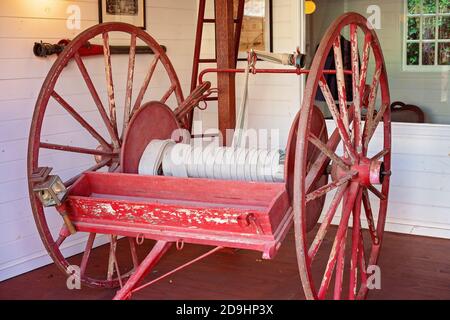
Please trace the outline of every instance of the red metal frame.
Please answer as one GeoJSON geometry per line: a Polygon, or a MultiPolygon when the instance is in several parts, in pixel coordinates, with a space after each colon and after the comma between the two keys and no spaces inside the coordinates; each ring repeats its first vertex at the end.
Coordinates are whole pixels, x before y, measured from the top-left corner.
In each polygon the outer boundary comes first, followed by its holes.
{"type": "Polygon", "coordinates": [[[305,296],[311,299],[342,298],[346,258],[350,259],[348,299],[364,298],[368,293],[366,267],[377,262],[382,241],[388,201],[391,148],[389,94],[386,70],[379,42],[373,29],[367,28],[367,19],[351,12],[337,19],[330,27],[320,45],[310,70],[294,69],[252,69],[253,73],[309,74],[301,109],[291,128],[288,145],[284,183],[260,183],[140,176],[115,171],[131,172],[140,151],[131,147],[143,147],[160,132],[158,121],[163,128],[169,123],[178,128],[183,123],[182,119],[201,99],[210,86],[202,78],[207,72],[240,73],[243,69],[221,68],[204,70],[200,75],[201,88],[184,101],[178,79],[163,49],[146,33],[130,25],[119,23],[108,23],[92,27],[75,38],[60,55],[46,78],[37,102],[30,132],[28,160],[28,173],[31,205],[40,235],[51,257],[63,272],[67,272],[68,263],[59,248],[70,233],[64,223],[56,240],[52,237],[42,205],[34,193],[34,173],[39,171],[40,149],[91,155],[94,165],[64,182],[69,189],[67,201],[57,208],[64,215],[69,216],[77,230],[89,234],[81,265],[82,269],[81,280],[87,285],[103,287],[121,287],[115,299],[129,299],[132,293],[162,278],[137,286],[174,242],[180,250],[185,242],[216,246],[212,251],[170,272],[175,272],[225,247],[258,250],[268,259],[274,257],[290,226],[294,222],[298,265],[305,296]],[[72,59],[77,65],[110,136],[104,139],[84,117],[55,91],[55,85],[65,67],[72,59]],[[41,132],[48,103],[51,97],[100,144],[97,149],[41,141],[41,132]],[[108,34],[114,30],[130,34],[130,55],[126,89],[124,135],[120,136],[117,128],[116,107],[108,34]],[[104,107],[78,50],[88,41],[98,35],[102,35],[108,99],[108,113],[104,107]],[[111,235],[107,279],[94,279],[87,275],[87,267],[94,240],[98,233],[111,235]],[[134,49],[137,39],[144,41],[155,53],[133,107],[131,103],[134,69],[134,49]],[[326,250],[322,244],[337,210],[342,203],[342,214],[328,259],[324,267],[325,273],[319,285],[312,276],[316,255],[326,250]],[[169,87],[156,102],[142,103],[157,63],[162,64],[170,80],[169,87]],[[121,273],[116,256],[116,239],[118,235],[128,237],[133,265],[129,272],[121,273]],[[322,92],[337,128],[328,136],[322,115],[314,105],[318,89],[322,92]],[[341,31],[350,25],[352,70],[344,70],[340,42],[341,31]],[[146,238],[158,240],[155,247],[139,265],[133,238],[139,242],[146,238]],[[383,149],[372,157],[368,156],[369,144],[379,126],[384,138],[383,149]],[[337,74],[339,105],[335,103],[324,74],[337,74]],[[348,108],[344,77],[352,74],[353,100],[348,108]],[[325,196],[336,190],[318,229],[314,228],[324,205],[325,196]],[[372,51],[376,69],[370,86],[365,85],[369,60],[372,51]],[[334,53],[337,70],[324,70],[325,61],[331,49],[334,53]],[[363,54],[360,67],[357,47],[357,31],[364,33],[363,54]],[[165,104],[174,93],[179,108],[172,112],[165,104]],[[373,197],[379,202],[378,220],[374,220],[372,207],[373,197]],[[368,231],[361,227],[362,207],[368,222],[368,231]],[[342,157],[335,153],[341,141],[344,148],[342,157]],[[366,122],[362,123],[361,108],[367,108],[366,122]],[[351,247],[345,246],[345,238],[351,233],[351,247]],[[381,104],[376,107],[378,87],[381,92],[381,104]],[[364,243],[364,231],[369,233],[371,241],[364,243]],[[110,173],[94,173],[105,166],[110,173]],[[124,153],[134,161],[129,168],[124,153]],[[329,289],[333,274],[335,281],[333,290],[329,289]],[[381,191],[373,186],[378,181],[381,185],[381,191]],[[155,127],[153,131],[144,129],[146,125],[155,127]],[[349,231],[350,217],[354,227],[349,231]],[[368,257],[365,248],[371,248],[368,257]],[[132,132],[145,133],[133,136],[132,132]]]}
{"type": "MultiPolygon", "coordinates": [[[[279,69],[275,68],[267,69],[262,68],[262,69],[255,68],[250,71],[254,74],[294,74],[298,75],[309,74],[312,70],[304,69],[294,68],[288,69],[279,69]]],[[[245,69],[239,68],[232,69],[234,68],[226,69],[212,68],[208,68],[201,71],[199,75],[199,82],[200,84],[204,83],[204,76],[209,73],[245,73],[245,69]]],[[[336,70],[323,70],[323,74],[336,74],[336,70]]],[[[352,75],[352,70],[344,70],[344,74],[348,75],[352,75]]]]}

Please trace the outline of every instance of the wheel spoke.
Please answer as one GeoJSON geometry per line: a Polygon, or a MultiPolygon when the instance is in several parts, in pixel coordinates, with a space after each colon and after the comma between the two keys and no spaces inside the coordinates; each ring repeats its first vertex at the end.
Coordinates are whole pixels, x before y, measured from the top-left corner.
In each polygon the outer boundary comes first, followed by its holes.
{"type": "Polygon", "coordinates": [[[351,50],[352,72],[352,86],[353,96],[354,114],[353,127],[354,143],[354,147],[357,153],[361,153],[362,151],[361,115],[361,108],[360,81],[359,58],[357,27],[357,25],[353,24],[350,26],[351,40],[351,50]]]}
{"type": "Polygon", "coordinates": [[[55,245],[59,248],[65,240],[67,237],[66,235],[62,235],[60,234],[55,242],[55,245]]]}
{"type": "Polygon", "coordinates": [[[137,269],[139,265],[139,261],[138,259],[136,246],[134,238],[129,237],[128,239],[129,241],[131,255],[134,269],[135,270],[137,269]]]}
{"type": "Polygon", "coordinates": [[[326,155],[334,162],[340,167],[344,170],[348,170],[349,168],[340,157],[336,155],[334,151],[328,148],[326,144],[324,143],[317,137],[312,133],[310,133],[309,136],[308,140],[316,146],[322,153],[326,155]]]}
{"type": "Polygon", "coordinates": [[[390,152],[388,149],[384,149],[371,158],[371,161],[377,161],[379,160],[390,152]]]}
{"type": "Polygon", "coordinates": [[[111,235],[110,238],[110,249],[109,254],[108,265],[107,280],[111,280],[113,279],[115,263],[114,264],[115,258],[115,254],[117,246],[117,236],[115,235],[111,235]]]}
{"type": "Polygon", "coordinates": [[[370,50],[371,46],[370,45],[372,41],[372,35],[368,32],[365,36],[363,51],[363,54],[361,63],[360,84],[360,91],[361,99],[360,101],[364,100],[362,99],[364,94],[366,84],[368,67],[370,54],[370,50]]]}
{"type": "Polygon", "coordinates": [[[96,171],[106,166],[111,160],[111,158],[106,158],[95,165],[86,170],[79,174],[64,182],[65,187],[69,187],[74,183],[85,173],[93,171],[96,171]]]}
{"type": "Polygon", "coordinates": [[[366,255],[364,245],[364,239],[362,234],[362,230],[360,227],[359,231],[359,235],[358,256],[358,261],[359,271],[361,282],[361,284],[358,292],[355,298],[357,299],[364,298],[365,296],[363,292],[367,287],[367,278],[366,259],[366,255]]]}
{"type": "Polygon", "coordinates": [[[356,158],[350,138],[348,132],[348,126],[344,125],[342,118],[340,117],[340,113],[335,104],[331,91],[328,86],[323,75],[319,81],[319,86],[324,96],[330,111],[335,122],[345,148],[352,159],[355,160],[356,158]]]}
{"type": "Polygon", "coordinates": [[[40,148],[69,152],[76,153],[102,156],[106,156],[111,157],[117,155],[117,153],[108,152],[99,150],[69,146],[60,145],[56,144],[40,142],[39,148],[40,146],[40,148]]]}
{"type": "Polygon", "coordinates": [[[87,265],[90,255],[94,242],[96,235],[96,233],[90,233],[87,241],[80,266],[80,276],[83,277],[85,273],[87,265]]]}
{"type": "MultiPolygon", "coordinates": [[[[111,56],[109,42],[109,33],[105,32],[102,36],[103,36],[103,48],[105,64],[105,70],[107,87],[109,107],[109,116],[114,132],[115,136],[118,137],[117,121],[116,116],[116,108],[114,88],[112,71],[111,56]]],[[[116,148],[120,147],[120,142],[118,141],[119,145],[115,146],[116,148]]]]}
{"type": "Polygon", "coordinates": [[[54,90],[51,95],[74,119],[92,135],[101,145],[110,150],[111,148],[109,144],[106,141],[92,126],[87,123],[81,115],[76,112],[74,108],[57,93],[54,90]]]}
{"type": "MultiPolygon", "coordinates": [[[[324,171],[330,162],[328,157],[324,153],[320,153],[315,162],[310,166],[308,173],[305,180],[306,192],[310,192],[311,188],[323,174],[324,171]]],[[[328,149],[334,152],[339,144],[340,140],[340,135],[339,130],[337,127],[333,132],[328,140],[327,145],[328,149]]],[[[349,113],[350,111],[350,124],[353,120],[353,106],[350,106],[349,113]]]]}
{"type": "Polygon", "coordinates": [[[131,37],[130,46],[129,59],[128,72],[126,90],[126,95],[124,109],[124,115],[122,135],[123,136],[126,128],[130,119],[131,107],[132,94],[134,74],[135,68],[136,46],[136,34],[132,34],[131,37]]]}
{"type": "Polygon", "coordinates": [[[309,249],[308,254],[309,259],[310,263],[312,263],[321,245],[334,216],[337,209],[342,199],[344,194],[347,189],[348,183],[344,184],[344,185],[340,186],[336,193],[324,218],[314,239],[309,249]]]}
{"type": "Polygon", "coordinates": [[[368,189],[364,189],[363,191],[362,198],[365,213],[368,225],[369,230],[372,240],[373,244],[378,245],[379,243],[379,239],[375,225],[369,197],[367,190],[368,189]]]}
{"type": "Polygon", "coordinates": [[[365,253],[364,242],[362,233],[362,229],[360,227],[360,233],[359,238],[360,236],[358,251],[360,272],[361,278],[361,287],[363,287],[367,285],[367,281],[366,258],[365,253]]]}
{"type": "MultiPolygon", "coordinates": [[[[323,174],[325,169],[329,163],[329,159],[326,155],[321,153],[318,156],[316,160],[310,167],[305,180],[306,192],[309,192],[312,187],[323,174]]],[[[327,148],[330,150],[335,151],[340,141],[340,135],[339,130],[340,129],[336,128],[330,137],[327,143],[327,148]]],[[[354,119],[352,118],[353,112],[353,106],[351,106],[349,110],[350,112],[350,123],[354,119]]]]}
{"type": "Polygon", "coordinates": [[[380,109],[375,118],[371,124],[370,128],[368,129],[368,133],[364,140],[364,146],[367,151],[368,145],[369,143],[374,134],[379,123],[384,115],[385,112],[388,107],[388,105],[387,104],[383,104],[380,109]]]}
{"type": "Polygon", "coordinates": [[[119,139],[117,134],[112,125],[99,96],[83,62],[79,54],[80,53],[75,53],[74,58],[79,69],[85,82],[96,105],[98,110],[112,140],[115,147],[119,145],[119,139]]]}
{"type": "Polygon", "coordinates": [[[136,100],[132,111],[131,112],[130,119],[134,114],[140,107],[142,103],[145,94],[158,62],[160,58],[159,54],[156,54],[149,68],[136,100]]]}
{"type": "Polygon", "coordinates": [[[380,199],[383,200],[387,199],[386,198],[386,196],[384,195],[377,189],[372,185],[370,185],[366,188],[369,190],[376,196],[380,199]]]}
{"type": "Polygon", "coordinates": [[[70,231],[69,231],[67,226],[64,222],[63,224],[59,232],[59,233],[58,237],[56,241],[54,241],[54,247],[58,249],[60,249],[59,248],[65,240],[66,239],[71,235],[70,231]]]}
{"type": "MultiPolygon", "coordinates": [[[[311,188],[323,174],[324,170],[328,165],[331,159],[326,155],[322,153],[318,155],[318,156],[314,163],[310,167],[305,180],[306,192],[309,192],[311,188]]],[[[328,140],[327,147],[332,150],[335,150],[340,141],[338,130],[339,129],[335,129],[333,133],[328,140]]]]}
{"type": "Polygon", "coordinates": [[[344,237],[340,245],[339,252],[337,260],[336,272],[335,277],[334,296],[333,297],[334,300],[340,300],[341,298],[342,289],[343,277],[345,262],[345,253],[346,241],[348,230],[347,228],[346,228],[344,237]]]}
{"type": "Polygon", "coordinates": [[[108,267],[107,280],[112,282],[114,274],[114,270],[116,272],[118,281],[121,288],[123,287],[122,278],[117,260],[116,252],[117,246],[117,235],[111,235],[110,238],[110,247],[109,260],[108,267]]]}
{"type": "Polygon", "coordinates": [[[337,85],[341,117],[343,121],[347,133],[349,133],[349,122],[347,110],[347,102],[345,81],[344,68],[342,54],[340,34],[336,39],[333,44],[333,48],[335,60],[336,71],[337,85]]]}
{"type": "Polygon", "coordinates": [[[357,194],[358,188],[358,184],[353,184],[349,187],[347,195],[348,196],[342,210],[342,214],[340,223],[336,234],[328,261],[326,267],[324,276],[322,280],[318,294],[319,299],[324,299],[330,283],[335,266],[339,249],[341,246],[341,242],[344,241],[344,236],[347,228],[350,215],[353,208],[354,202],[357,194]]]}
{"type": "Polygon", "coordinates": [[[166,92],[163,96],[160,101],[161,103],[165,103],[172,94],[175,91],[176,87],[175,85],[171,85],[171,86],[166,92]]]}
{"type": "Polygon", "coordinates": [[[381,65],[377,65],[370,90],[368,101],[367,111],[363,134],[363,140],[366,144],[369,139],[367,138],[369,133],[369,131],[372,126],[375,108],[375,104],[377,96],[381,73],[381,65]]]}
{"type": "Polygon", "coordinates": [[[356,175],[359,173],[356,171],[349,171],[347,174],[337,180],[327,184],[327,185],[321,187],[314,191],[307,194],[306,197],[306,202],[308,202],[321,197],[327,193],[337,188],[350,180],[356,175]]]}
{"type": "Polygon", "coordinates": [[[352,237],[351,257],[350,264],[349,294],[349,299],[354,300],[357,292],[357,288],[358,258],[358,252],[360,236],[360,227],[361,206],[362,190],[360,189],[357,196],[354,207],[353,212],[352,237]]]}

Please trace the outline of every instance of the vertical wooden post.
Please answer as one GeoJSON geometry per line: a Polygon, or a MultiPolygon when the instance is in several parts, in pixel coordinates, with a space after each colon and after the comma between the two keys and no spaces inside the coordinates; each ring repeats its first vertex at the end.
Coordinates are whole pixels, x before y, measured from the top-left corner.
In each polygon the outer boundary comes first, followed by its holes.
{"type": "MultiPolygon", "coordinates": [[[[233,5],[233,1],[227,0],[215,0],[216,34],[217,68],[224,69],[235,68],[236,63],[234,39],[234,28],[233,5]]],[[[235,77],[235,73],[218,73],[217,79],[218,91],[218,124],[219,130],[223,138],[222,144],[227,145],[232,142],[227,140],[226,133],[227,129],[234,129],[236,122],[235,77]]]]}

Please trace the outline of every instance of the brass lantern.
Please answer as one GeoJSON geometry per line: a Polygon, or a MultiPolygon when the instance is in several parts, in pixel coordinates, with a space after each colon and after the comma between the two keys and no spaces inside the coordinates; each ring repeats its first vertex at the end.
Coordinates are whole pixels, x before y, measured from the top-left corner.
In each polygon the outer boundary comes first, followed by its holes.
{"type": "Polygon", "coordinates": [[[42,203],[44,207],[48,207],[57,206],[61,205],[65,198],[67,194],[67,189],[62,181],[59,176],[55,175],[49,175],[47,179],[42,183],[35,186],[34,190],[37,195],[42,203]]]}

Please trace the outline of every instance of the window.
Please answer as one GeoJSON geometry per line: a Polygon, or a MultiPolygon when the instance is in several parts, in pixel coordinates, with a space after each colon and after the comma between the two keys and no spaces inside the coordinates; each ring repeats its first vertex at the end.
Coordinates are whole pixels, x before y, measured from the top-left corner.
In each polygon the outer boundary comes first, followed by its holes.
{"type": "MultiPolygon", "coordinates": [[[[247,51],[251,49],[266,51],[272,51],[272,35],[271,24],[272,4],[272,0],[245,0],[243,23],[242,25],[239,49],[239,58],[243,59],[247,59],[247,51]]],[[[236,17],[238,1],[234,1],[235,9],[235,15],[236,17]]]]}
{"type": "Polygon", "coordinates": [[[405,26],[405,50],[404,57],[406,69],[414,69],[419,68],[423,70],[441,69],[450,65],[450,0],[406,0],[405,9],[406,13],[405,26]]]}

